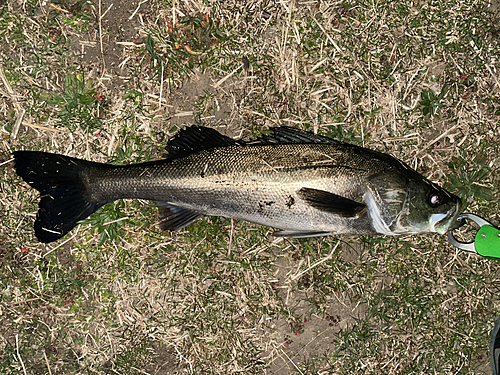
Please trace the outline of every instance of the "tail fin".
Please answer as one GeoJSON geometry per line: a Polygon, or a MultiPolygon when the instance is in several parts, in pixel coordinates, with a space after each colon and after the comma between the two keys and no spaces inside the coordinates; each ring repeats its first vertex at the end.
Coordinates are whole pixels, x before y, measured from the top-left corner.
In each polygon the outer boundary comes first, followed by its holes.
{"type": "Polygon", "coordinates": [[[32,151],[14,151],[16,173],[25,181],[40,192],[40,202],[35,224],[35,234],[40,242],[47,243],[55,241],[61,238],[76,226],[77,222],[88,217],[107,202],[98,202],[92,201],[83,178],[86,169],[98,166],[100,164],[56,154],[32,151]]]}

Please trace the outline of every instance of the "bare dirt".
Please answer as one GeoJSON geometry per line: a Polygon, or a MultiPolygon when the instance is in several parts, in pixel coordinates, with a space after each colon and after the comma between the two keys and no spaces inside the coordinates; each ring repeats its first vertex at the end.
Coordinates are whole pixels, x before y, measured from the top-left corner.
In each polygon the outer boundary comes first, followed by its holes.
{"type": "Polygon", "coordinates": [[[74,53],[80,56],[76,62],[93,75],[105,78],[101,81],[109,88],[119,87],[125,84],[124,80],[128,77],[127,65],[123,64],[127,55],[125,51],[127,44],[136,43],[141,37],[140,29],[145,19],[149,19],[155,15],[151,1],[140,2],[134,1],[128,2],[104,0],[91,9],[95,17],[95,21],[92,29],[81,35],[72,35],[69,40],[74,53]]]}

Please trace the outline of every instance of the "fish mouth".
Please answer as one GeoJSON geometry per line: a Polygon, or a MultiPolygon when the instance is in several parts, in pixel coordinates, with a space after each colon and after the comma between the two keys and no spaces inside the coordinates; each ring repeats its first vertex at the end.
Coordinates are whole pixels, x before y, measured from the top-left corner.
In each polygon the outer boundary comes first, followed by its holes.
{"type": "Polygon", "coordinates": [[[462,210],[462,204],[460,199],[458,197],[457,203],[454,210],[445,214],[440,214],[445,216],[440,220],[438,219],[434,224],[434,228],[437,233],[443,234],[448,231],[456,229],[460,227],[465,224],[465,220],[458,218],[462,210]]]}

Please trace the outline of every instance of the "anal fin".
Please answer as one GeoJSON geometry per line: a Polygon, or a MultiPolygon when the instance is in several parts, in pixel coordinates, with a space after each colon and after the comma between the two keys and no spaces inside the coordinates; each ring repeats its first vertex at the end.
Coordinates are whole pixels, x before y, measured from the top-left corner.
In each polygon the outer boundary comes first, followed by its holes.
{"type": "Polygon", "coordinates": [[[276,237],[298,238],[318,237],[323,236],[331,235],[332,233],[331,232],[319,231],[304,231],[282,230],[278,230],[280,231],[275,231],[272,235],[276,237]]]}
{"type": "Polygon", "coordinates": [[[158,207],[159,217],[159,226],[161,230],[166,231],[176,231],[181,229],[185,227],[190,224],[197,219],[206,216],[198,212],[187,209],[163,202],[156,202],[158,207]]]}

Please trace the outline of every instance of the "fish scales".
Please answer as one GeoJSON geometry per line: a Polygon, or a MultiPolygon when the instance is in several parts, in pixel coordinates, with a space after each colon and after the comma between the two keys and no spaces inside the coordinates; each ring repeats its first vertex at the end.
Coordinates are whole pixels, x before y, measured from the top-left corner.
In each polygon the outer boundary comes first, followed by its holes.
{"type": "Polygon", "coordinates": [[[362,185],[368,170],[372,173],[389,167],[384,162],[371,158],[356,156],[347,161],[344,145],[320,144],[294,145],[234,146],[216,150],[208,150],[180,159],[131,167],[122,167],[112,170],[96,170],[88,176],[89,189],[97,201],[109,196],[113,200],[124,198],[137,198],[168,202],[180,207],[192,209],[207,215],[232,217],[270,226],[278,220],[282,229],[320,230],[331,230],[333,224],[337,224],[339,232],[367,233],[371,231],[368,225],[352,225],[348,219],[339,225],[329,215],[311,207],[300,200],[295,193],[303,187],[317,188],[360,201],[363,194],[362,185]],[[347,166],[348,161],[353,165],[361,165],[364,167],[356,168],[347,166]]]}
{"type": "Polygon", "coordinates": [[[192,127],[184,130],[170,143],[171,155],[168,159],[126,166],[117,166],[89,162],[52,154],[37,155],[48,160],[42,166],[27,165],[32,153],[15,152],[17,172],[31,185],[41,191],[42,198],[35,226],[37,237],[45,242],[59,238],[81,220],[106,203],[125,198],[136,198],[157,201],[160,214],[160,226],[164,229],[178,229],[203,216],[222,216],[244,220],[280,229],[277,235],[300,237],[331,234],[388,234],[393,235],[444,231],[454,225],[462,205],[459,198],[429,181],[403,163],[389,155],[285,127],[272,129],[274,135],[251,143],[236,142],[208,128],[192,127]],[[64,194],[80,204],[81,208],[73,218],[65,218],[64,194]],[[59,198],[57,185],[45,186],[41,175],[64,181],[65,193],[59,198]],[[68,164],[68,168],[59,168],[58,173],[47,171],[55,158],[59,158],[59,166],[68,164]],[[43,194],[50,195],[51,200],[45,199],[43,194]]]}

